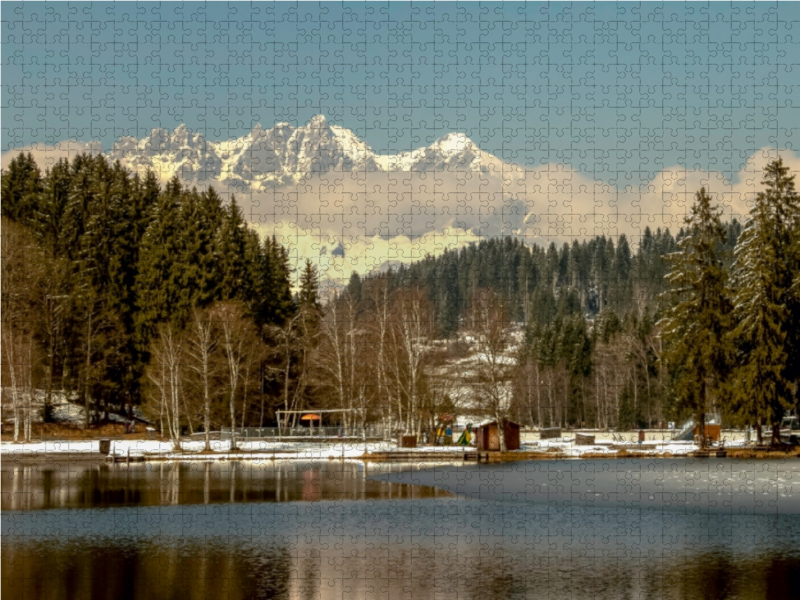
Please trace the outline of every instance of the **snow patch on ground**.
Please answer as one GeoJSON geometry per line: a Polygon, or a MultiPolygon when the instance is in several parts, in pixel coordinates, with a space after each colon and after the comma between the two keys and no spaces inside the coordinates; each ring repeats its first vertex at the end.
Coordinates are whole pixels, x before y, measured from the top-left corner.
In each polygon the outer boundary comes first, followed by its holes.
{"type": "Polygon", "coordinates": [[[638,443],[616,444],[614,446],[602,444],[582,445],[575,445],[573,438],[558,438],[529,443],[521,447],[520,451],[538,451],[547,452],[555,449],[560,454],[571,457],[579,457],[585,455],[601,454],[616,455],[621,449],[639,454],[650,455],[658,455],[669,454],[674,456],[687,455],[700,449],[697,445],[691,442],[665,442],[654,445],[650,444],[642,447],[638,443]]]}
{"type": "MultiPolygon", "coordinates": [[[[75,402],[78,398],[76,393],[69,394],[59,391],[52,391],[51,398],[53,411],[52,415],[54,422],[77,426],[82,426],[85,422],[85,406],[75,402]]],[[[44,403],[46,394],[45,390],[38,389],[33,392],[32,404],[32,423],[42,423],[44,403]]],[[[11,387],[2,387],[2,409],[4,422],[14,422],[14,414],[11,387]]],[[[124,424],[128,422],[127,418],[117,414],[109,413],[109,422],[124,424]]],[[[146,421],[143,413],[139,407],[134,407],[134,417],[141,421],[146,421]]]]}
{"type": "MultiPolygon", "coordinates": [[[[110,454],[120,457],[145,457],[181,460],[210,460],[251,458],[256,459],[269,459],[274,454],[277,458],[292,459],[358,458],[367,453],[417,453],[422,454],[464,452],[475,452],[475,448],[470,446],[426,446],[412,449],[398,448],[394,442],[374,442],[365,444],[361,442],[325,442],[317,444],[306,441],[241,441],[237,443],[238,451],[231,451],[229,440],[212,440],[211,445],[213,454],[203,453],[204,440],[186,440],[181,442],[181,452],[176,452],[170,441],[146,440],[112,440],[110,454]]],[[[10,442],[0,442],[0,452],[7,460],[15,455],[52,455],[66,453],[86,454],[99,452],[99,440],[83,441],[49,441],[17,444],[10,442]]],[[[532,443],[522,446],[519,452],[553,452],[554,456],[577,458],[586,455],[606,454],[612,456],[618,453],[619,447],[597,444],[577,447],[569,437],[532,443]]],[[[689,442],[667,442],[642,448],[635,444],[625,445],[627,450],[638,454],[683,456],[698,450],[698,446],[689,442]]]]}
{"type": "MultiPolygon", "coordinates": [[[[396,447],[393,442],[362,443],[349,442],[312,444],[306,441],[290,442],[242,441],[237,443],[238,451],[231,452],[229,440],[213,440],[210,445],[214,454],[203,454],[204,440],[181,441],[181,452],[175,452],[171,441],[145,440],[112,440],[110,454],[121,457],[145,457],[188,460],[210,460],[248,458],[252,453],[254,458],[270,458],[270,454],[274,453],[281,458],[315,459],[361,457],[366,451],[370,453],[387,451],[396,447]]],[[[99,440],[87,441],[48,441],[16,444],[12,442],[0,442],[0,453],[8,460],[15,455],[51,455],[65,453],[99,453],[99,440]]]]}

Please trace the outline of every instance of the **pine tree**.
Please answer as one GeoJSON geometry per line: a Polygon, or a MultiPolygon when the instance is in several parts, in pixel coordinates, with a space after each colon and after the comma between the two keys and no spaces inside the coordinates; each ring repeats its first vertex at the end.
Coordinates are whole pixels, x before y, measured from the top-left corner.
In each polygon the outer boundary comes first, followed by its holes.
{"type": "Polygon", "coordinates": [[[617,313],[623,313],[627,308],[631,297],[630,274],[632,262],[630,247],[624,233],[619,238],[614,257],[612,268],[613,280],[611,284],[613,290],[612,299],[612,305],[617,313]]]}
{"type": "Polygon", "coordinates": [[[319,294],[319,283],[317,270],[307,258],[300,279],[300,287],[297,298],[299,315],[298,324],[298,335],[301,345],[304,349],[304,359],[308,349],[316,344],[322,315],[322,309],[319,294]]]}
{"type": "Polygon", "coordinates": [[[223,217],[221,226],[218,233],[216,245],[216,252],[218,261],[219,283],[219,297],[223,300],[243,299],[246,288],[245,279],[247,272],[245,259],[247,240],[246,233],[247,229],[242,212],[236,201],[235,197],[232,197],[223,217]]]}
{"type": "Polygon", "coordinates": [[[185,225],[182,232],[183,244],[182,262],[183,266],[180,312],[188,314],[196,308],[205,308],[220,296],[216,241],[221,225],[224,211],[221,199],[212,187],[200,194],[194,189],[183,197],[180,221],[185,225]]]}
{"type": "Polygon", "coordinates": [[[357,303],[362,301],[362,283],[360,277],[356,271],[352,271],[347,287],[347,291],[350,295],[357,303]]]}
{"type": "Polygon", "coordinates": [[[20,153],[10,162],[7,171],[3,172],[0,184],[0,194],[2,210],[2,215],[10,219],[25,224],[29,224],[35,213],[35,200],[42,187],[42,180],[40,171],[35,161],[30,153],[20,153]]]}
{"type": "Polygon", "coordinates": [[[295,310],[295,305],[292,298],[291,283],[292,270],[290,266],[287,248],[282,245],[273,236],[271,245],[273,258],[271,264],[271,284],[275,300],[274,322],[279,325],[294,316],[295,310]]]}
{"type": "Polygon", "coordinates": [[[154,209],[153,219],[142,238],[136,282],[136,307],[137,337],[140,348],[145,352],[159,323],[171,323],[177,316],[173,309],[179,304],[183,275],[180,260],[184,253],[183,225],[181,219],[181,203],[183,191],[180,181],[175,177],[167,185],[159,197],[154,209]]]}
{"type": "Polygon", "coordinates": [[[253,266],[254,271],[252,277],[253,294],[250,299],[249,308],[254,317],[256,324],[261,328],[270,325],[281,325],[283,321],[278,322],[277,297],[278,293],[275,274],[277,267],[275,263],[279,260],[273,238],[267,237],[259,248],[257,260],[253,266]]]}
{"type": "Polygon", "coordinates": [[[79,285],[85,291],[77,296],[91,301],[95,306],[83,306],[82,314],[96,309],[92,330],[98,335],[93,347],[100,359],[94,373],[95,395],[107,415],[110,404],[122,405],[131,401],[130,394],[138,378],[133,373],[131,367],[135,361],[133,350],[133,291],[136,274],[136,253],[138,241],[135,234],[135,223],[130,214],[132,189],[129,173],[118,164],[111,166],[102,155],[91,159],[89,181],[91,203],[87,206],[86,229],[79,242],[79,253],[76,266],[79,285]]]}
{"type": "Polygon", "coordinates": [[[300,289],[298,295],[298,303],[302,306],[318,310],[321,308],[319,296],[319,284],[317,270],[313,265],[309,259],[306,259],[304,269],[301,275],[300,284],[300,289]]]}
{"type": "Polygon", "coordinates": [[[260,327],[272,325],[281,326],[294,315],[295,306],[292,298],[291,285],[291,271],[286,249],[273,237],[266,237],[258,252],[257,259],[253,265],[252,286],[249,307],[256,323],[260,327]]]}
{"type": "Polygon", "coordinates": [[[800,212],[800,202],[794,187],[794,177],[789,175],[789,170],[779,159],[769,163],[765,169],[763,183],[766,189],[758,194],[736,247],[734,268],[736,292],[734,313],[736,324],[732,337],[738,350],[734,393],[739,416],[743,422],[756,425],[760,444],[763,424],[771,426],[773,441],[777,441],[779,424],[784,411],[792,407],[793,401],[790,378],[791,355],[796,324],[792,319],[792,299],[791,289],[798,264],[793,237],[800,212]]]}
{"type": "Polygon", "coordinates": [[[678,374],[676,393],[679,406],[691,410],[699,427],[701,446],[705,446],[705,416],[713,402],[721,399],[730,361],[730,350],[725,337],[730,327],[731,304],[726,271],[719,255],[721,245],[725,243],[725,230],[720,221],[721,210],[713,207],[704,187],[697,194],[689,216],[685,220],[687,229],[679,244],[679,251],[668,256],[671,267],[666,279],[670,286],[668,294],[674,302],[662,321],[663,335],[667,345],[665,359],[670,368],[678,374]]]}
{"type": "Polygon", "coordinates": [[[40,243],[47,254],[53,257],[59,257],[64,254],[63,242],[64,236],[64,216],[69,199],[70,181],[70,165],[66,159],[60,159],[46,174],[42,182],[42,188],[36,199],[34,213],[31,219],[32,228],[40,243]]]}

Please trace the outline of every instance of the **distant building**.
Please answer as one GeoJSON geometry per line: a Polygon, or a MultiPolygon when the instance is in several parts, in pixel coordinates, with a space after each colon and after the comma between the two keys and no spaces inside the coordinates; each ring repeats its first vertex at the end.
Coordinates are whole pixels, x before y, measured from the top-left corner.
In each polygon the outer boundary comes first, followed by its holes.
{"type": "MultiPolygon", "coordinates": [[[[475,432],[476,438],[477,451],[500,451],[500,440],[498,423],[497,419],[481,423],[477,428],[475,432]]],[[[509,420],[504,420],[504,428],[506,447],[508,451],[520,449],[520,424],[509,420]]]]}

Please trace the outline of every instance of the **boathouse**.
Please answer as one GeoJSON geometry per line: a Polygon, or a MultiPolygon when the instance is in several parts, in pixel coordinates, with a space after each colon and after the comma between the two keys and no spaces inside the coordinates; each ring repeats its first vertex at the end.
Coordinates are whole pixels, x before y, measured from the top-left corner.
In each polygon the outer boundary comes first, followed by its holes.
{"type": "MultiPolygon", "coordinates": [[[[500,451],[500,444],[499,429],[497,420],[492,420],[479,424],[475,432],[476,438],[476,446],[478,451],[500,451]]],[[[509,420],[504,420],[504,429],[506,445],[508,451],[520,449],[520,424],[514,422],[509,420]]]]}

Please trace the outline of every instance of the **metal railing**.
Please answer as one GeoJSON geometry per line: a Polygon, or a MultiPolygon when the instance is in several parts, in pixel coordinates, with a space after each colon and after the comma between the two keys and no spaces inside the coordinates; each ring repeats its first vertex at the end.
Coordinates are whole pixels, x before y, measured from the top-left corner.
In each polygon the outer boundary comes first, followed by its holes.
{"type": "MultiPolygon", "coordinates": [[[[284,427],[256,428],[250,427],[234,429],[236,437],[242,439],[294,438],[299,438],[312,440],[319,438],[337,438],[358,439],[369,438],[390,439],[391,432],[386,428],[380,426],[354,427],[347,428],[331,426],[327,427],[284,427]]],[[[231,439],[231,428],[222,427],[219,433],[220,439],[231,439]]]]}

